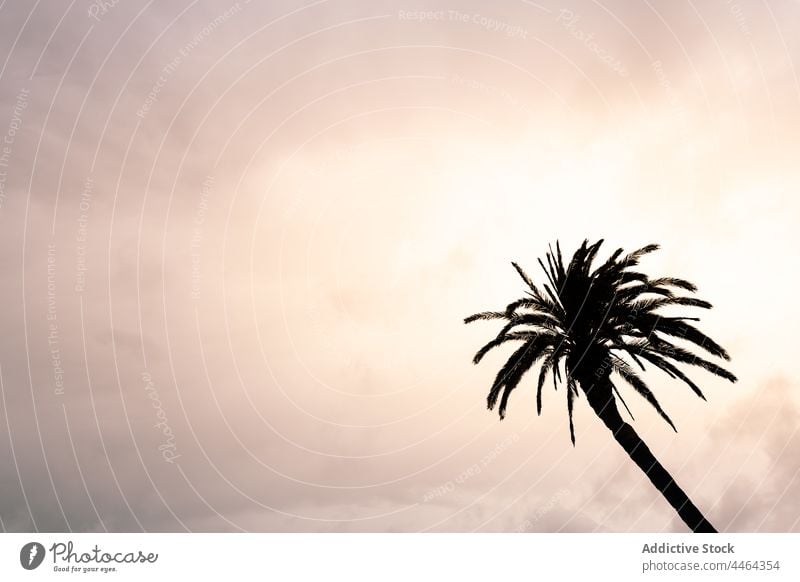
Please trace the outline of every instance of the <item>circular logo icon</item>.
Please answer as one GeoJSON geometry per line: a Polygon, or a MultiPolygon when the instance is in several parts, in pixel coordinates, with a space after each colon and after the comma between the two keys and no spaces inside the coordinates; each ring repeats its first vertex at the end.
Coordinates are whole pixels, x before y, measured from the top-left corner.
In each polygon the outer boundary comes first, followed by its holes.
{"type": "Polygon", "coordinates": [[[20,562],[23,568],[27,570],[32,570],[40,566],[44,559],[45,555],[45,549],[43,545],[37,542],[29,542],[23,546],[20,552],[20,562]]]}

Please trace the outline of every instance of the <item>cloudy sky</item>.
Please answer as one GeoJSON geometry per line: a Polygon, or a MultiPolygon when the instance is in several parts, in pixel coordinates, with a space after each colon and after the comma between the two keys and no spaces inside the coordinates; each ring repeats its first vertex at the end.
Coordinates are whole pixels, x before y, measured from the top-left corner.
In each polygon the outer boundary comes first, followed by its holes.
{"type": "Polygon", "coordinates": [[[0,281],[0,528],[13,531],[685,531],[681,522],[580,399],[576,412],[577,447],[570,444],[563,392],[546,392],[543,417],[536,417],[530,378],[513,397],[505,421],[485,410],[485,391],[505,353],[496,353],[475,368],[470,358],[495,327],[462,325],[464,315],[506,304],[522,292],[512,259],[535,272],[536,260],[556,238],[571,251],[585,236],[628,248],[658,241],[663,248],[644,262],[650,273],[688,277],[716,307],[703,315],[702,327],[730,350],[738,384],[695,373],[708,403],[654,371],[648,378],[680,430],[676,435],[635,395],[628,398],[641,436],[718,528],[729,531],[800,531],[800,379],[796,366],[800,152],[800,5],[796,1],[712,0],[707,2],[393,1],[322,0],[261,2],[205,0],[46,3],[8,0],[0,2],[0,281]]]}

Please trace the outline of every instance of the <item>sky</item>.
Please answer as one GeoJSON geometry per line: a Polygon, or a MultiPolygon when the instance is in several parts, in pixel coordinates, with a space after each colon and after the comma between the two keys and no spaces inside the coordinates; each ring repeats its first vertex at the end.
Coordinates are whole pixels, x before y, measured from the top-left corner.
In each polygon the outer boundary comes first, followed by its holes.
{"type": "Polygon", "coordinates": [[[564,391],[546,391],[542,417],[536,417],[531,374],[514,394],[504,421],[484,407],[489,384],[507,352],[492,353],[476,368],[471,355],[498,330],[491,322],[463,326],[465,315],[509,304],[524,291],[511,260],[541,279],[536,261],[556,239],[570,252],[584,239],[605,238],[605,252],[657,242],[662,248],[642,263],[649,274],[687,277],[715,307],[702,315],[701,327],[730,351],[737,384],[694,372],[708,402],[654,370],[646,377],[679,430],[673,431],[635,394],[627,398],[639,434],[718,530],[747,532],[800,532],[800,376],[796,367],[798,265],[800,117],[800,4],[794,1],[625,2],[305,1],[46,2],[0,2],[0,381],[0,528],[5,531],[471,531],[590,532],[684,531],[684,525],[581,399],[575,404],[576,447],[570,443],[564,391]]]}

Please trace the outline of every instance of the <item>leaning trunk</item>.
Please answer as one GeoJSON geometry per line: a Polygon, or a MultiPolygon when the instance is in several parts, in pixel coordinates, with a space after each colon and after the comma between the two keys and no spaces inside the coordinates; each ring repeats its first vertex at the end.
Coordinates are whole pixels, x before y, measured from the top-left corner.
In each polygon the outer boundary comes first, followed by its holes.
{"type": "Polygon", "coordinates": [[[610,382],[605,378],[589,384],[582,383],[590,405],[614,436],[615,439],[675,510],[681,518],[692,531],[698,533],[716,533],[717,531],[694,504],[655,457],[647,446],[629,424],[624,421],[620,415],[613,397],[610,382]]]}

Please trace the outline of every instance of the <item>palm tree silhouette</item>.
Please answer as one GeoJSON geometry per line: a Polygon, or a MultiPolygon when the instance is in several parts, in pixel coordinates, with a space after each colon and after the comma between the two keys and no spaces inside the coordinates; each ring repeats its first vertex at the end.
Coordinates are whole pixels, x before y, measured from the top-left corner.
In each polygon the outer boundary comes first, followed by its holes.
{"type": "Polygon", "coordinates": [[[510,341],[523,342],[500,369],[489,391],[487,402],[490,411],[499,401],[499,416],[504,418],[509,397],[527,371],[541,361],[537,389],[537,413],[541,415],[543,386],[549,371],[553,377],[554,388],[565,383],[570,434],[574,447],[573,402],[582,390],[591,407],[620,445],[662,494],[693,532],[717,532],[659,462],[631,426],[624,421],[617,407],[617,400],[630,412],[611,377],[612,372],[642,396],[677,433],[674,425],[634,367],[644,370],[646,362],[687,385],[701,398],[706,399],[699,388],[675,364],[696,366],[735,383],[736,377],[725,369],[672,342],[677,338],[695,345],[715,357],[731,359],[723,348],[691,324],[696,318],[664,315],[657,310],[676,306],[710,308],[711,304],[699,299],[679,295],[679,291],[696,292],[696,287],[686,280],[670,277],[652,279],[633,269],[644,255],[658,249],[653,243],[622,257],[623,249],[619,249],[592,271],[592,265],[603,239],[591,245],[585,240],[565,268],[559,243],[546,254],[547,266],[539,259],[548,281],[540,289],[517,263],[511,263],[527,285],[526,296],[509,304],[504,310],[479,313],[466,318],[465,322],[499,319],[506,322],[499,334],[477,352],[474,358],[476,364],[492,349],[510,341]]]}

